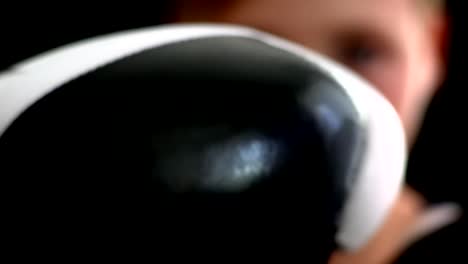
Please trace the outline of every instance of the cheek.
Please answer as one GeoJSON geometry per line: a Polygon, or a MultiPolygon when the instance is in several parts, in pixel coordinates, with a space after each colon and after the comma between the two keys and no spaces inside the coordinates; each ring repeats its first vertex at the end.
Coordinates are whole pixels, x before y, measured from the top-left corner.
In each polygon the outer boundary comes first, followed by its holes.
{"type": "Polygon", "coordinates": [[[403,107],[405,101],[406,93],[408,89],[408,64],[404,58],[394,58],[396,59],[391,59],[373,62],[367,65],[359,66],[349,66],[355,71],[371,83],[391,102],[398,112],[402,115],[403,107]]]}
{"type": "Polygon", "coordinates": [[[409,140],[411,141],[414,135],[415,119],[415,108],[419,107],[415,100],[414,89],[412,89],[413,84],[411,82],[411,64],[409,59],[403,56],[397,58],[375,62],[365,66],[355,67],[351,67],[359,74],[366,79],[378,89],[390,102],[394,106],[400,117],[409,140]]]}

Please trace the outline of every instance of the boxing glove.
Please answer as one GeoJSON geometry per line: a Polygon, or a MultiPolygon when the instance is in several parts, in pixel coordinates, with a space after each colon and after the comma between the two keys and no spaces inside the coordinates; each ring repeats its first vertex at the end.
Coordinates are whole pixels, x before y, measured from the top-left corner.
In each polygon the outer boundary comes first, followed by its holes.
{"type": "Polygon", "coordinates": [[[208,214],[224,221],[237,217],[245,220],[237,222],[256,230],[271,224],[275,230],[287,229],[297,233],[308,224],[317,232],[327,230],[327,238],[346,250],[357,250],[367,242],[382,224],[402,184],[406,158],[405,136],[397,114],[389,102],[370,85],[342,66],[323,56],[286,40],[253,29],[231,25],[183,24],[134,30],[98,37],[56,49],[13,66],[0,75],[0,169],[6,191],[15,199],[25,203],[48,197],[48,203],[63,207],[78,205],[91,197],[93,202],[106,201],[107,205],[123,196],[130,198],[145,193],[146,205],[169,214],[179,214],[188,222],[202,219],[199,215],[208,214]]]}

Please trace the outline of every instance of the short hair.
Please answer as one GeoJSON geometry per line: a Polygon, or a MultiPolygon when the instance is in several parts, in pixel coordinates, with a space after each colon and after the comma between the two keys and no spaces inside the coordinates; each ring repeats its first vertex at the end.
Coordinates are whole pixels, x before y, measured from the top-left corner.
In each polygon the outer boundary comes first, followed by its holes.
{"type": "Polygon", "coordinates": [[[445,1],[443,0],[425,0],[425,2],[426,2],[432,6],[438,7],[442,7],[445,6],[445,1]]]}
{"type": "Polygon", "coordinates": [[[417,0],[418,4],[422,6],[432,8],[430,9],[437,10],[444,9],[446,5],[446,1],[444,0],[417,0]]]}

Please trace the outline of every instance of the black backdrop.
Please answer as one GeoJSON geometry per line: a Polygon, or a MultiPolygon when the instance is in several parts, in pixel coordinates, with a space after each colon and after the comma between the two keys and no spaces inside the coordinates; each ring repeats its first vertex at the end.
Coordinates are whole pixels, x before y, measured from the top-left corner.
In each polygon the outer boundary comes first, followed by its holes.
{"type": "MultiPolygon", "coordinates": [[[[424,194],[432,202],[454,201],[460,204],[466,212],[468,203],[467,164],[467,140],[468,132],[466,115],[468,112],[466,96],[467,95],[466,70],[468,65],[467,18],[467,2],[463,0],[448,1],[448,11],[451,22],[451,32],[448,71],[447,79],[432,102],[426,117],[423,128],[411,156],[407,175],[409,183],[424,194]]],[[[468,253],[466,243],[466,239],[468,235],[466,214],[454,225],[446,228],[413,246],[401,259],[400,263],[416,263],[428,261],[435,263],[468,263],[468,253]]]]}
{"type": "MultiPolygon", "coordinates": [[[[427,196],[432,202],[449,201],[457,201],[466,208],[468,197],[468,186],[465,182],[467,173],[466,168],[467,133],[465,113],[467,112],[465,71],[468,61],[466,34],[468,22],[466,16],[466,0],[453,0],[449,3],[449,13],[452,23],[452,31],[447,81],[434,99],[428,113],[422,132],[412,154],[409,165],[408,181],[427,196]]],[[[67,3],[14,3],[4,4],[0,18],[1,32],[0,43],[0,69],[4,69],[14,63],[39,53],[58,46],[85,38],[121,30],[148,26],[158,24],[164,11],[165,1],[159,0],[150,2],[136,2],[101,4],[81,2],[67,3]]],[[[400,263],[411,263],[432,260],[436,263],[451,263],[455,260],[459,263],[467,263],[468,253],[463,253],[466,224],[462,221],[413,246],[401,259],[400,263]]]]}
{"type": "Polygon", "coordinates": [[[166,4],[165,0],[156,0],[152,1],[127,1],[123,3],[106,3],[98,1],[41,1],[41,3],[22,3],[18,1],[12,1],[1,8],[0,19],[0,48],[0,69],[7,67],[13,63],[50,49],[72,42],[87,38],[117,31],[155,25],[160,23],[166,4]]]}

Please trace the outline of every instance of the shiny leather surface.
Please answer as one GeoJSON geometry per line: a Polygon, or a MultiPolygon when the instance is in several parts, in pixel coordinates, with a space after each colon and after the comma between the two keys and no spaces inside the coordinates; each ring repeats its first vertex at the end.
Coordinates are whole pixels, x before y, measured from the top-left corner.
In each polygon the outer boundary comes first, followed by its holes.
{"type": "MultiPolygon", "coordinates": [[[[188,41],[148,50],[113,63],[72,81],[45,97],[21,116],[0,139],[0,156],[9,175],[10,186],[28,196],[18,195],[20,199],[44,192],[52,205],[77,204],[88,199],[95,204],[114,204],[117,197],[121,204],[141,198],[149,208],[161,208],[195,218],[204,212],[216,212],[219,218],[210,219],[212,226],[234,215],[244,215],[255,219],[250,224],[259,230],[263,223],[260,219],[272,221],[280,216],[287,216],[289,230],[303,230],[311,220],[325,224],[332,223],[342,205],[359,164],[365,133],[351,102],[336,83],[313,65],[284,51],[270,47],[260,41],[244,38],[220,37],[188,41]]],[[[310,236],[311,232],[305,232],[303,236],[310,236]]]]}

